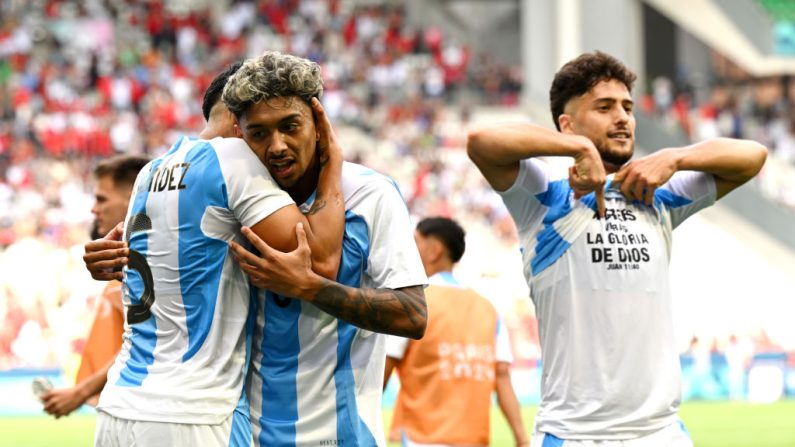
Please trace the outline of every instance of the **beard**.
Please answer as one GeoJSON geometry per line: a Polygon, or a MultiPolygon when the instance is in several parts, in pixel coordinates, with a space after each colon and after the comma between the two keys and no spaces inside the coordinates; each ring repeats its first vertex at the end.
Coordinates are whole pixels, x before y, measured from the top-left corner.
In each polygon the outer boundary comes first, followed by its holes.
{"type": "Polygon", "coordinates": [[[626,163],[632,158],[634,151],[634,143],[631,143],[628,148],[621,147],[617,148],[611,147],[609,142],[603,142],[602,144],[597,146],[598,151],[604,163],[605,162],[617,166],[621,166],[626,163]]]}

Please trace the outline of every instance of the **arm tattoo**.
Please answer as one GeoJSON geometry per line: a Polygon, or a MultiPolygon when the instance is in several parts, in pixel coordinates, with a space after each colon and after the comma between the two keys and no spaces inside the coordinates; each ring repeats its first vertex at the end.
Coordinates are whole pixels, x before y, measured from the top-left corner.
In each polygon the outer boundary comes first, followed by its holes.
{"type": "Polygon", "coordinates": [[[418,339],[424,335],[427,319],[427,309],[422,285],[396,289],[352,288],[324,279],[324,284],[314,297],[312,303],[324,311],[347,322],[364,329],[376,332],[418,339]]]}
{"type": "Polygon", "coordinates": [[[326,205],[326,200],[320,197],[317,197],[310,208],[306,214],[307,215],[314,215],[321,211],[326,205]]]}

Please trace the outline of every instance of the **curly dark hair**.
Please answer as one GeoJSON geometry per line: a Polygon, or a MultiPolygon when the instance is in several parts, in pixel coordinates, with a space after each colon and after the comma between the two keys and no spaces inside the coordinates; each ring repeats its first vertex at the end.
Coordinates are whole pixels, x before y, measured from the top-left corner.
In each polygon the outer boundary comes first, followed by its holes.
{"type": "Polygon", "coordinates": [[[261,101],[266,101],[273,98],[297,96],[309,106],[313,97],[320,98],[323,92],[323,85],[320,68],[318,64],[307,59],[274,51],[267,51],[260,56],[246,60],[237,72],[228,80],[223,92],[222,99],[228,108],[235,116],[239,117],[251,106],[261,101]]]}
{"type": "Polygon", "coordinates": [[[611,55],[598,51],[591,53],[585,53],[565,64],[555,75],[550,90],[550,105],[553,121],[557,129],[560,130],[559,117],[564,111],[565,106],[570,100],[586,93],[600,81],[609,80],[617,80],[623,83],[630,92],[637,76],[622,63],[611,55]]]}

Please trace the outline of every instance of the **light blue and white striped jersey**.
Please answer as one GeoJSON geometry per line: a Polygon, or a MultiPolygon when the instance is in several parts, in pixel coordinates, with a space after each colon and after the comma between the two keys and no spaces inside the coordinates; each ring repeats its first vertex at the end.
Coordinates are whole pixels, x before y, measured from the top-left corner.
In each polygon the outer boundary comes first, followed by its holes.
{"type": "MultiPolygon", "coordinates": [[[[255,444],[261,446],[385,446],[381,415],[381,398],[385,358],[384,347],[385,336],[355,327],[324,312],[312,304],[262,291],[259,296],[257,323],[254,337],[252,363],[247,386],[255,444]]],[[[342,173],[342,184],[346,213],[342,258],[338,276],[339,283],[355,287],[394,289],[425,284],[427,280],[413,237],[413,226],[406,206],[393,180],[360,165],[344,162],[342,173]]],[[[301,207],[307,210],[313,197],[301,207]]]]}
{"type": "Polygon", "coordinates": [[[668,275],[672,230],[689,216],[714,202],[716,194],[714,177],[698,172],[678,172],[654,194],[654,207],[627,202],[608,176],[605,196],[606,216],[602,219],[596,218],[594,193],[575,201],[565,173],[554,176],[545,162],[534,159],[523,160],[515,183],[501,195],[516,224],[523,250],[524,271],[536,309],[543,359],[540,407],[536,419],[536,430],[567,439],[631,439],[651,433],[675,422],[680,398],[680,367],[675,341],[668,275]]]}
{"type": "Polygon", "coordinates": [[[98,408],[116,417],[131,420],[194,424],[219,424],[231,415],[242,394],[246,356],[246,323],[251,295],[248,279],[228,252],[228,241],[235,240],[242,243],[245,239],[240,232],[241,225],[252,226],[293,201],[273,180],[263,165],[242,139],[217,139],[207,141],[183,137],[164,155],[151,162],[138,174],[126,219],[124,239],[132,251],[125,272],[122,298],[126,308],[124,341],[100,398],[98,408]]]}

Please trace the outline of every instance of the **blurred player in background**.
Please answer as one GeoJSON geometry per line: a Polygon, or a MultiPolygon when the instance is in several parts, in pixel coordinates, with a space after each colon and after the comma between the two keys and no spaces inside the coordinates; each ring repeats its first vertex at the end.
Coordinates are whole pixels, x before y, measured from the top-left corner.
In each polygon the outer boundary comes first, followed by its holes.
{"type": "MultiPolygon", "coordinates": [[[[108,282],[99,298],[97,305],[97,312],[84,348],[75,386],[68,388],[51,390],[42,396],[44,411],[58,418],[67,415],[85,403],[96,405],[99,393],[105,384],[107,372],[121,346],[124,320],[121,298],[121,283],[115,280],[108,282]]],[[[95,186],[95,203],[92,209],[95,219],[92,232],[104,235],[110,232],[118,223],[123,221],[126,214],[133,185],[138,173],[150,160],[146,157],[134,155],[120,155],[101,161],[94,170],[95,186]]]]}
{"type": "MultiPolygon", "coordinates": [[[[311,251],[299,229],[299,250],[286,254],[278,253],[250,232],[244,232],[263,256],[255,256],[233,242],[232,246],[254,285],[264,290],[259,293],[251,369],[247,386],[255,444],[263,446],[364,446],[385,445],[381,413],[384,347],[385,332],[419,339],[425,331],[426,313],[423,286],[427,280],[412,235],[412,226],[407,208],[393,180],[364,166],[345,162],[341,173],[345,208],[345,226],[342,255],[337,282],[327,280],[312,272],[311,251]]],[[[248,60],[227,84],[222,98],[237,118],[236,130],[263,158],[275,181],[306,211],[317,203],[317,156],[312,134],[306,128],[310,98],[323,92],[319,65],[302,58],[270,51],[260,57],[248,60]]]]}
{"type": "Polygon", "coordinates": [[[456,221],[443,217],[425,218],[416,227],[415,238],[430,285],[425,291],[429,320],[424,338],[415,342],[395,335],[388,337],[384,387],[386,387],[393,368],[397,368],[401,385],[394,411],[390,437],[393,441],[401,440],[403,446],[488,446],[490,441],[490,414],[492,393],[496,391],[497,401],[510,426],[517,446],[529,446],[529,441],[522,420],[518,401],[511,382],[510,367],[513,358],[507,329],[491,303],[472,290],[461,286],[452,274],[453,267],[463,256],[465,249],[465,232],[456,221]]]}
{"type": "Polygon", "coordinates": [[[677,414],[680,398],[680,369],[674,336],[668,274],[672,229],[698,210],[707,207],[757,174],[766,160],[767,149],[752,140],[714,139],[680,148],[667,148],[633,161],[635,127],[631,89],[636,76],[615,58],[600,52],[584,54],[564,65],[556,74],[550,92],[552,116],[558,132],[530,124],[500,126],[470,132],[467,152],[491,186],[501,195],[516,224],[522,242],[524,270],[538,318],[543,357],[541,397],[532,443],[534,447],[601,445],[620,440],[622,446],[693,446],[677,414]],[[574,162],[567,175],[556,175],[540,156],[569,156],[574,162]]]}
{"type": "MultiPolygon", "coordinates": [[[[278,250],[291,250],[297,246],[295,228],[301,226],[315,254],[311,261],[313,268],[330,278],[336,275],[340,255],[343,214],[340,186],[341,150],[334,140],[329,141],[330,126],[316,97],[300,117],[301,125],[311,137],[303,143],[317,148],[318,192],[313,208],[304,216],[263,166],[264,154],[239,139],[219,137],[231,136],[231,116],[216,95],[237,67],[233,66],[214,81],[204,98],[215,95],[216,101],[210,108],[208,125],[198,139],[183,136],[168,152],[143,168],[136,181],[122,237],[130,249],[115,247],[127,254],[123,298],[126,308],[125,339],[99,400],[95,445],[251,445],[249,420],[233,410],[241,398],[246,358],[246,330],[251,294],[247,278],[229,254],[228,241],[243,241],[239,226],[244,224],[278,250]]],[[[87,252],[86,263],[97,276],[116,275],[105,270],[113,265],[94,264],[87,252]]]]}

